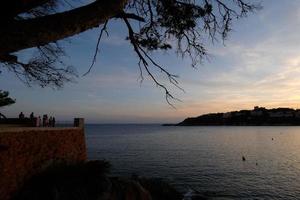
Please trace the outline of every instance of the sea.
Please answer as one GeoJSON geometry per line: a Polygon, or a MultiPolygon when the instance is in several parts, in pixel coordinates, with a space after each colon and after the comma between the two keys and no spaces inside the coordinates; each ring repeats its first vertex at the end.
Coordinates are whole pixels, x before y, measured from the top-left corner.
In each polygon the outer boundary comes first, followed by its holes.
{"type": "Polygon", "coordinates": [[[157,178],[165,180],[182,192],[195,191],[208,199],[300,199],[300,127],[294,126],[209,126],[187,127],[152,125],[136,125],[132,124],[126,125],[86,125],[86,138],[89,160],[100,159],[109,161],[112,165],[112,176],[126,176],[137,175],[142,177],[157,178]]]}

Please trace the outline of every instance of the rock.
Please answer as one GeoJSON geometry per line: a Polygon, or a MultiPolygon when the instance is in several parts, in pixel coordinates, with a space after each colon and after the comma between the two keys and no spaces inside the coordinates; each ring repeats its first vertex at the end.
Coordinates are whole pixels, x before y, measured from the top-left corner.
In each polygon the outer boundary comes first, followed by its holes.
{"type": "Polygon", "coordinates": [[[242,157],[242,161],[246,161],[246,159],[243,155],[242,157]]]}
{"type": "Polygon", "coordinates": [[[105,161],[90,161],[81,163],[71,164],[61,163],[55,164],[29,179],[21,190],[14,196],[13,200],[75,200],[120,200],[118,199],[127,200],[181,200],[183,196],[170,185],[160,179],[132,178],[108,177],[110,165],[105,161]]]}

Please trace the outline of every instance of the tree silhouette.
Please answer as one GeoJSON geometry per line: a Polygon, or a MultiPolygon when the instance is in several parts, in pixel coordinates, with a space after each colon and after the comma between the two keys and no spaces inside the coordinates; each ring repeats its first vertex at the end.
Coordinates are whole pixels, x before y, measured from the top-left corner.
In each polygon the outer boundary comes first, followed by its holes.
{"type": "Polygon", "coordinates": [[[15,103],[15,100],[10,97],[9,96],[9,92],[0,90],[0,107],[2,107],[10,105],[15,103]]]}
{"type": "Polygon", "coordinates": [[[203,40],[209,38],[212,42],[226,39],[231,28],[233,19],[238,19],[260,8],[260,4],[249,3],[244,0],[230,0],[226,1],[218,0],[102,0],[96,0],[88,4],[84,4],[70,0],[4,0],[0,5],[0,12],[3,13],[0,20],[1,27],[0,32],[0,66],[16,74],[19,79],[29,85],[36,83],[43,87],[46,86],[59,87],[63,86],[64,82],[72,81],[76,73],[74,69],[61,62],[60,58],[64,55],[64,51],[59,41],[96,27],[100,27],[100,32],[93,60],[88,73],[94,65],[103,34],[107,32],[107,28],[111,19],[118,19],[125,23],[129,34],[127,38],[138,58],[138,64],[142,80],[145,73],[165,92],[166,101],[173,97],[166,86],[157,79],[157,70],[166,76],[173,85],[179,88],[177,77],[151,57],[151,52],[161,50],[169,51],[173,49],[182,57],[189,56],[193,66],[200,64],[207,54],[203,40]],[[20,61],[15,52],[29,48],[37,49],[37,53],[27,62],[20,61]]]}
{"type": "MultiPolygon", "coordinates": [[[[10,97],[9,96],[9,92],[0,90],[0,108],[6,106],[10,105],[15,103],[15,100],[10,97]]],[[[1,112],[0,114],[0,118],[3,117],[1,118],[6,118],[5,115],[4,116],[1,112]]]]}

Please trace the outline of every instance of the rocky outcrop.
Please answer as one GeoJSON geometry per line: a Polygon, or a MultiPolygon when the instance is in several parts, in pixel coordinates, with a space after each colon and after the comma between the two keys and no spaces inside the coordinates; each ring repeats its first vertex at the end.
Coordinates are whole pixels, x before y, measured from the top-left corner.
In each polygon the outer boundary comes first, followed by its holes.
{"type": "Polygon", "coordinates": [[[42,172],[32,177],[16,195],[13,200],[75,200],[126,200],[181,200],[183,196],[167,183],[157,179],[143,179],[135,177],[131,178],[109,177],[109,164],[104,161],[91,161],[74,164],[61,163],[53,165],[42,172]]]}

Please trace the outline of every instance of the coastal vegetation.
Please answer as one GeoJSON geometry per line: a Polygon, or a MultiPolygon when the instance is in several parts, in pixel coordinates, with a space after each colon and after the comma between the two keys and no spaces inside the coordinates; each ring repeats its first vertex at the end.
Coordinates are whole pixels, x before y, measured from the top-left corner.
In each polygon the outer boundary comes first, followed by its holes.
{"type": "Polygon", "coordinates": [[[214,113],[206,114],[196,117],[188,118],[181,122],[176,125],[180,126],[189,126],[212,125],[244,125],[248,126],[277,125],[300,125],[300,109],[284,108],[278,108],[268,109],[261,107],[256,106],[253,110],[245,110],[235,111],[223,113],[214,113]]]}

